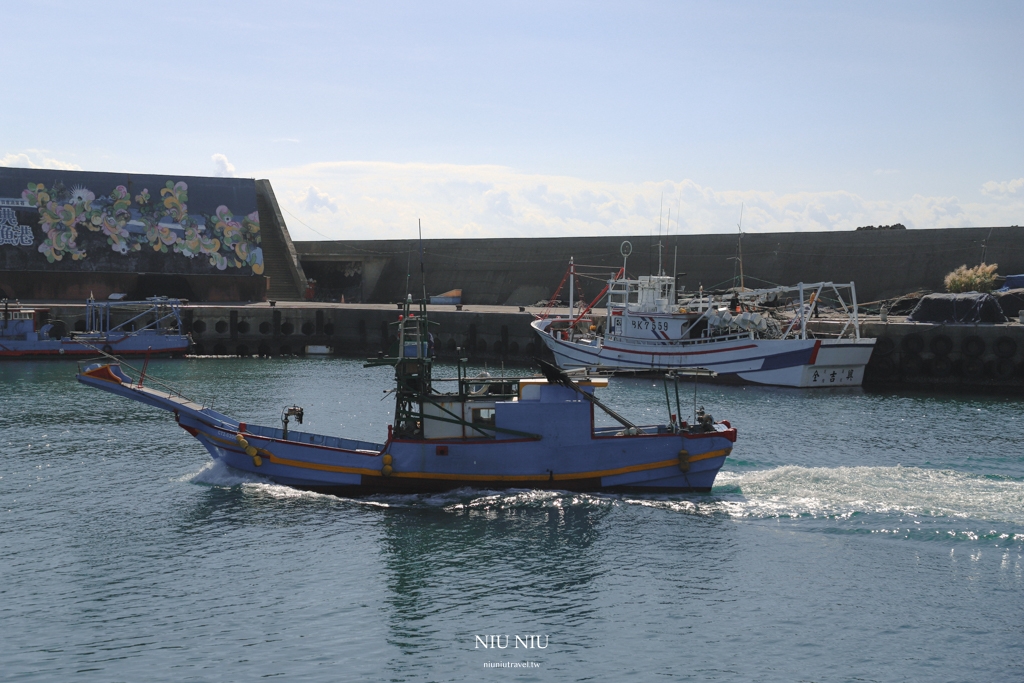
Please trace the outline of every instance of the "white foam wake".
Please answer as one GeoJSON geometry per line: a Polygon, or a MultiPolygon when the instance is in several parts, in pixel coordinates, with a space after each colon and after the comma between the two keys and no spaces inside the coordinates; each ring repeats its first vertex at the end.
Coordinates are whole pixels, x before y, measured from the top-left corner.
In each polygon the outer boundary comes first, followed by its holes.
{"type": "Polygon", "coordinates": [[[987,477],[950,470],[935,470],[913,467],[859,467],[813,468],[794,466],[785,466],[769,470],[745,473],[721,472],[716,482],[716,490],[723,490],[721,499],[713,506],[732,515],[743,517],[816,517],[847,518],[860,513],[970,519],[1024,525],[1024,481],[1008,478],[987,477]],[[739,487],[739,494],[728,493],[729,488],[739,487]]]}
{"type": "Polygon", "coordinates": [[[258,475],[231,468],[220,461],[211,461],[205,465],[198,471],[182,477],[183,481],[203,485],[221,487],[241,487],[245,492],[279,498],[292,498],[325,497],[324,494],[310,492],[274,483],[258,475]]]}

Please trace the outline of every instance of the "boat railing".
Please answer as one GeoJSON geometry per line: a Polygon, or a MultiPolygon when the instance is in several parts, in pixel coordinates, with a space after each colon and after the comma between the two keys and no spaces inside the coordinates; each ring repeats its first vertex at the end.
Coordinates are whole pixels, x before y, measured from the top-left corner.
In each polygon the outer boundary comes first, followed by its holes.
{"type": "Polygon", "coordinates": [[[779,324],[778,339],[807,339],[807,321],[824,309],[829,308],[846,318],[836,338],[849,337],[853,339],[860,339],[859,311],[856,296],[855,283],[837,283],[829,281],[811,283],[799,283],[795,285],[737,291],[724,294],[695,293],[689,298],[682,292],[680,300],[685,307],[697,312],[724,306],[730,309],[735,305],[769,315],[779,324]]]}
{"type": "Polygon", "coordinates": [[[214,405],[214,397],[198,397],[185,394],[184,390],[166,381],[147,372],[148,359],[141,369],[136,367],[125,361],[90,345],[84,344],[99,353],[100,357],[78,361],[79,374],[83,374],[85,370],[96,363],[105,361],[111,365],[117,365],[123,375],[129,379],[129,388],[138,389],[156,386],[172,397],[176,397],[199,406],[203,409],[212,409],[214,405]]]}
{"type": "Polygon", "coordinates": [[[159,331],[166,321],[173,321],[173,325],[181,334],[180,301],[176,299],[152,298],[142,302],[127,302],[111,301],[97,302],[91,299],[86,302],[86,331],[76,335],[101,333],[108,336],[112,333],[121,332],[127,334],[134,334],[144,330],[152,330],[159,331]],[[119,310],[125,310],[136,315],[114,325],[113,313],[119,310]],[[141,326],[137,326],[138,321],[145,321],[141,326]]]}
{"type": "Polygon", "coordinates": [[[383,449],[384,444],[332,436],[289,430],[286,438],[282,429],[272,427],[253,425],[247,425],[245,431],[255,436],[301,443],[330,448],[335,448],[377,454],[383,449]]]}
{"type": "Polygon", "coordinates": [[[721,342],[751,338],[751,332],[747,331],[737,331],[739,332],[709,336],[668,340],[658,340],[638,338],[608,333],[605,336],[605,341],[620,342],[627,342],[631,344],[661,348],[666,346],[673,347],[712,344],[721,342]]]}

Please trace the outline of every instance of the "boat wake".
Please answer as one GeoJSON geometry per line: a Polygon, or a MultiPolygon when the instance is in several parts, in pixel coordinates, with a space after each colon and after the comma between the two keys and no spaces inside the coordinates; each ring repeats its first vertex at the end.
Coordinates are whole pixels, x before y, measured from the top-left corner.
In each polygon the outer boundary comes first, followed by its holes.
{"type": "Polygon", "coordinates": [[[925,518],[969,519],[1024,526],[1024,481],[1007,477],[982,476],[951,470],[936,470],[913,467],[866,467],[811,468],[798,466],[784,466],[770,470],[742,473],[721,472],[718,478],[711,507],[735,517],[762,518],[794,518],[805,517],[847,519],[863,514],[925,518]]]}
{"type": "Polygon", "coordinates": [[[582,507],[608,507],[617,502],[617,497],[605,494],[572,493],[561,491],[515,489],[502,491],[492,491],[468,488],[462,488],[443,493],[421,494],[376,495],[366,499],[353,499],[383,507],[406,508],[438,508],[449,512],[482,511],[582,507]]]}
{"type": "Polygon", "coordinates": [[[483,491],[467,488],[432,494],[378,495],[349,499],[298,490],[214,462],[181,480],[213,487],[237,487],[248,494],[278,499],[338,499],[362,508],[433,509],[451,513],[513,513],[519,510],[590,510],[607,512],[641,507],[699,516],[757,520],[818,521],[833,531],[865,532],[933,540],[993,540],[998,544],[1024,542],[1024,479],[976,475],[953,470],[937,470],[914,467],[818,467],[786,466],[754,472],[721,472],[711,494],[625,495],[538,490],[483,491]]]}
{"type": "Polygon", "coordinates": [[[333,496],[306,491],[275,483],[257,475],[232,468],[219,461],[213,461],[208,463],[198,471],[184,476],[180,481],[214,487],[230,488],[239,487],[245,492],[279,499],[296,498],[323,498],[334,499],[333,496]]]}

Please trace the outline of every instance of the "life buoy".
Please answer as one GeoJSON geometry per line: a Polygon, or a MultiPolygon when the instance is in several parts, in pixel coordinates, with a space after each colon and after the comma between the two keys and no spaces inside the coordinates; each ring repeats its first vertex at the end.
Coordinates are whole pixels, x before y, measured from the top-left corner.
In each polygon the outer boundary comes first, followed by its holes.
{"type": "MultiPolygon", "coordinates": [[[[477,383],[475,382],[469,385],[469,393],[474,396],[486,395],[490,388],[490,383],[477,383]]],[[[477,380],[486,380],[491,378],[491,374],[485,371],[480,373],[472,379],[477,380]]]]}

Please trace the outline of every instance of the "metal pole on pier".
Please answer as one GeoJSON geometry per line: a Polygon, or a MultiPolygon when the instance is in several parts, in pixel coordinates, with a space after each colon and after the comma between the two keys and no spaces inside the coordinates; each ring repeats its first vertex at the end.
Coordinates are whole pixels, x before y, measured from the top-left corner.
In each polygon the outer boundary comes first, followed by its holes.
{"type": "Polygon", "coordinates": [[[800,333],[800,339],[806,339],[806,323],[804,299],[804,285],[801,281],[799,284],[799,311],[800,333]]]}
{"type": "Polygon", "coordinates": [[[574,317],[574,278],[575,280],[574,261],[572,256],[570,257],[569,274],[569,316],[570,322],[574,317]]]}
{"type": "Polygon", "coordinates": [[[853,319],[855,334],[855,339],[860,339],[860,334],[858,312],[858,305],[855,287],[855,283],[851,281],[850,285],[851,295],[853,306],[853,319]]]}
{"type": "Polygon", "coordinates": [[[421,271],[422,297],[425,306],[427,299],[425,283],[425,272],[424,255],[422,237],[422,232],[421,219],[418,219],[419,243],[419,252],[421,271]]]}

